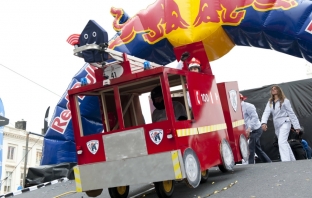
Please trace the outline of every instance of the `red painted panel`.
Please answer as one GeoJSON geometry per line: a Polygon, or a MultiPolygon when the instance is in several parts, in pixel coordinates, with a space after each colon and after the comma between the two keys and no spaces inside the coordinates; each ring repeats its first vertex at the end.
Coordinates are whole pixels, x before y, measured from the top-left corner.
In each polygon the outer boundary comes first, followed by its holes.
{"type": "Polygon", "coordinates": [[[173,137],[170,139],[167,138],[167,135],[172,134],[173,134],[172,128],[169,120],[165,120],[167,121],[163,121],[144,125],[145,135],[148,154],[152,154],[159,153],[167,151],[175,150],[177,149],[175,141],[176,141],[176,137],[173,137]],[[161,142],[158,144],[154,143],[152,139],[153,138],[151,134],[150,136],[150,132],[153,130],[158,130],[158,129],[162,130],[163,134],[163,136],[161,142]]]}
{"type": "MultiPolygon", "coordinates": [[[[189,123],[189,128],[196,128],[205,126],[209,126],[221,124],[225,124],[221,103],[216,83],[213,75],[209,75],[200,73],[188,72],[187,75],[187,83],[190,97],[192,105],[192,109],[194,117],[194,120],[190,121],[184,121],[189,123]]],[[[177,140],[177,145],[182,151],[188,147],[192,148],[197,154],[201,165],[201,169],[204,170],[216,165],[221,164],[220,145],[221,140],[224,138],[228,139],[227,131],[225,128],[220,130],[197,135],[193,135],[184,137],[179,137],[177,140]]],[[[175,129],[183,129],[187,124],[180,122],[175,122],[175,129]]]]}
{"type": "Polygon", "coordinates": [[[189,93],[192,105],[192,110],[194,115],[195,121],[192,125],[196,127],[199,126],[205,126],[225,123],[218,90],[216,84],[215,80],[213,75],[201,74],[202,73],[189,72],[187,78],[189,93]]]}
{"type": "Polygon", "coordinates": [[[236,162],[241,161],[242,157],[240,152],[239,143],[239,138],[242,133],[246,136],[244,125],[242,125],[233,128],[232,122],[243,120],[243,117],[241,107],[241,103],[239,97],[239,91],[237,82],[225,82],[223,83],[218,83],[218,87],[222,104],[223,112],[227,125],[229,138],[229,142],[231,146],[234,156],[235,163],[236,162]],[[232,90],[236,91],[236,100],[233,98],[231,103],[230,92],[232,90]],[[237,106],[235,104],[236,102],[237,106]]]}
{"type": "Polygon", "coordinates": [[[103,133],[99,133],[101,134],[90,135],[78,138],[75,138],[76,144],[76,149],[79,145],[80,146],[83,152],[79,155],[80,154],[77,155],[78,163],[79,165],[106,161],[104,149],[103,140],[102,135],[103,137],[103,133]],[[95,140],[99,143],[97,151],[95,154],[92,154],[91,151],[89,151],[87,144],[90,141],[92,141],[95,140]]]}

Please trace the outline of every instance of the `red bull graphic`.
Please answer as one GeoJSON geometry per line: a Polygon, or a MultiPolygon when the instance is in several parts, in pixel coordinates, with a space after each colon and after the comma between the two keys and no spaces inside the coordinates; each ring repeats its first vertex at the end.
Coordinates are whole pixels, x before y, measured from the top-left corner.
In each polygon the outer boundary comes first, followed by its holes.
{"type": "Polygon", "coordinates": [[[300,38],[306,37],[305,32],[309,32],[309,27],[304,33],[301,29],[301,21],[307,19],[312,13],[301,11],[311,6],[311,1],[281,0],[183,0],[177,1],[171,0],[158,0],[123,23],[119,22],[123,15],[124,11],[120,8],[112,8],[111,13],[115,18],[113,22],[113,28],[119,33],[110,42],[109,48],[124,51],[128,50],[131,54],[137,56],[136,51],[132,46],[138,46],[145,45],[144,50],[141,48],[137,51],[153,51],[139,58],[151,58],[148,60],[159,63],[161,61],[153,59],[150,55],[158,50],[153,46],[167,42],[174,48],[197,42],[203,42],[209,61],[219,59],[227,53],[236,45],[250,46],[277,50],[283,53],[305,58],[311,62],[311,58],[300,53],[309,53],[312,51],[311,47],[291,46],[293,48],[286,50],[283,46],[282,40],[289,40],[289,42],[301,42],[300,38]],[[277,20],[281,24],[286,24],[283,29],[275,26],[277,20]]]}
{"type": "Polygon", "coordinates": [[[206,0],[201,0],[200,5],[198,10],[198,14],[193,24],[197,26],[201,24],[210,22],[215,23],[220,23],[230,25],[239,25],[245,17],[246,12],[246,8],[251,7],[255,10],[263,12],[273,10],[279,9],[286,10],[291,9],[299,4],[294,0],[288,1],[290,0],[234,0],[230,1],[226,0],[220,0],[218,4],[216,1],[206,0]]]}
{"type": "Polygon", "coordinates": [[[119,37],[110,43],[110,47],[113,48],[118,45],[125,44],[131,42],[135,38],[136,34],[143,33],[144,41],[148,42],[149,44],[153,44],[157,42],[165,36],[174,30],[181,29],[185,29],[189,26],[186,22],[181,16],[177,3],[173,0],[166,1],[162,0],[152,5],[147,9],[139,13],[124,23],[120,25],[119,21],[123,15],[123,10],[118,8],[111,8],[111,14],[116,18],[113,22],[113,27],[116,31],[121,32],[119,37]]]}

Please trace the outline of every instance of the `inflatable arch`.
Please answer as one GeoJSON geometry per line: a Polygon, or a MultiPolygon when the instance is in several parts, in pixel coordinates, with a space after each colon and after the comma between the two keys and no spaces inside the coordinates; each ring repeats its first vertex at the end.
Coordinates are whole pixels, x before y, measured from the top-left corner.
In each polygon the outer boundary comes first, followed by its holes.
{"type": "MultiPolygon", "coordinates": [[[[109,42],[109,48],[160,64],[165,65],[180,57],[176,50],[195,43],[200,44],[208,58],[207,63],[219,59],[231,50],[235,45],[256,47],[274,50],[294,56],[303,58],[312,64],[312,1],[307,0],[191,0],[159,0],[130,18],[121,8],[112,8],[111,13],[114,17],[113,26],[117,33],[109,42]]],[[[56,164],[64,162],[76,162],[75,145],[71,123],[71,115],[66,90],[56,107],[44,140],[43,158],[41,164],[56,164]]],[[[80,54],[87,62],[75,76],[67,89],[80,85],[80,79],[84,77],[90,83],[95,83],[94,68],[87,60],[98,61],[106,56],[94,53],[87,58],[80,54]],[[100,58],[89,58],[94,55],[100,58]]],[[[100,121],[91,115],[100,108],[91,105],[93,98],[80,98],[81,112],[86,123],[95,130],[102,131],[100,121]]],[[[102,39],[106,39],[107,35],[104,29],[98,26],[96,22],[90,21],[82,33],[70,37],[68,42],[73,45],[79,45],[90,25],[101,31],[102,39]]],[[[96,42],[103,42],[103,40],[96,40],[96,42]]],[[[110,121],[114,122],[113,117],[110,121]]]]}

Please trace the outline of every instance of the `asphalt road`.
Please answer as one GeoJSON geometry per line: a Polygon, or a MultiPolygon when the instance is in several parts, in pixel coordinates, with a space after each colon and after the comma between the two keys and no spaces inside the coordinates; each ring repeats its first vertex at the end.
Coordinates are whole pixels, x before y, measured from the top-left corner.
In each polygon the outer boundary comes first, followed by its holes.
{"type": "MultiPolygon", "coordinates": [[[[265,197],[270,198],[291,198],[296,197],[305,198],[312,197],[312,160],[300,160],[302,161],[290,162],[278,162],[267,164],[243,165],[236,165],[233,172],[224,173],[220,172],[218,168],[213,168],[209,170],[209,178],[207,182],[199,185],[196,189],[191,189],[186,186],[184,182],[180,182],[175,185],[175,190],[173,198],[204,198],[208,197],[219,198],[261,198],[265,197]]],[[[33,191],[24,193],[15,197],[20,198],[42,198],[58,197],[67,198],[87,198],[88,196],[84,193],[74,193],[75,189],[75,185],[74,181],[68,181],[63,183],[59,183],[33,191]]],[[[134,198],[158,198],[151,184],[130,186],[130,193],[129,197],[134,198]]],[[[98,198],[110,198],[107,189],[104,189],[102,193],[98,198]]]]}

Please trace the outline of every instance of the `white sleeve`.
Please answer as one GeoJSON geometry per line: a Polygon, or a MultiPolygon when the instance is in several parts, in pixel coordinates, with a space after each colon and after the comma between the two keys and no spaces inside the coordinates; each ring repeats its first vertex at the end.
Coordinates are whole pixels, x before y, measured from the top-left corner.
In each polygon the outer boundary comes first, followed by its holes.
{"type": "Polygon", "coordinates": [[[187,101],[190,108],[192,108],[191,102],[190,99],[189,91],[187,91],[187,101]]]}
{"type": "Polygon", "coordinates": [[[263,113],[261,121],[261,124],[265,123],[266,124],[271,112],[270,105],[270,101],[268,101],[268,102],[263,113]]]}
{"type": "Polygon", "coordinates": [[[291,104],[289,100],[287,99],[284,100],[284,105],[286,109],[286,111],[295,129],[299,129],[301,128],[298,120],[297,117],[294,112],[291,106],[291,104]]]}
{"type": "Polygon", "coordinates": [[[254,105],[248,105],[246,109],[246,111],[250,119],[248,123],[248,127],[251,129],[256,127],[259,121],[258,115],[256,109],[254,105]]]}
{"type": "Polygon", "coordinates": [[[176,67],[176,69],[180,69],[180,71],[183,67],[183,61],[179,61],[176,67]]]}

